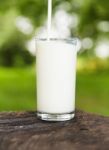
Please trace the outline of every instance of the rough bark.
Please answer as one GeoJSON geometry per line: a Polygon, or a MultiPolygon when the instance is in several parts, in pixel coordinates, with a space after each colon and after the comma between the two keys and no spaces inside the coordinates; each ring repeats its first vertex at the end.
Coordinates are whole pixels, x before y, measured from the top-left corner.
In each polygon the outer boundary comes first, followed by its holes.
{"type": "Polygon", "coordinates": [[[81,111],[77,111],[76,116],[73,120],[64,122],[47,122],[39,120],[38,120],[36,116],[36,112],[16,112],[0,113],[0,150],[109,150],[109,118],[92,114],[86,113],[81,111]]]}

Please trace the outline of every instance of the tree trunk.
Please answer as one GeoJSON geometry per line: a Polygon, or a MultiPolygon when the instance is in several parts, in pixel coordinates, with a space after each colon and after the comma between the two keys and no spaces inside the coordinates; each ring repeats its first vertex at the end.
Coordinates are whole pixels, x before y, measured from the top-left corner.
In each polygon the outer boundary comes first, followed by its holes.
{"type": "Polygon", "coordinates": [[[38,120],[36,116],[36,112],[12,112],[0,113],[0,150],[109,150],[109,117],[106,117],[95,115],[80,111],[76,111],[76,116],[73,120],[64,122],[49,122],[38,120]]]}

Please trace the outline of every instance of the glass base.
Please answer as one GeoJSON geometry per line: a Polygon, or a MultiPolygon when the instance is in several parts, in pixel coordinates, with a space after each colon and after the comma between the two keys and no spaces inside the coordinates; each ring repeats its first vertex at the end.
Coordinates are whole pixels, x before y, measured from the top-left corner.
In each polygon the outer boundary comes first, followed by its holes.
{"type": "Polygon", "coordinates": [[[42,120],[49,121],[64,121],[70,120],[75,117],[73,116],[75,115],[74,112],[66,113],[58,114],[54,114],[39,112],[37,112],[37,117],[42,120]]]}

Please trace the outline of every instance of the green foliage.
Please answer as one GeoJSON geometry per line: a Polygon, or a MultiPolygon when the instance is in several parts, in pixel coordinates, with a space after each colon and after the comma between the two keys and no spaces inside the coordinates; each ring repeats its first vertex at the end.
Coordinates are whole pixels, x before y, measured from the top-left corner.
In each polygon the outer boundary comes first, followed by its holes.
{"type": "Polygon", "coordinates": [[[4,14],[0,15],[0,20],[1,18],[2,22],[0,22],[0,40],[0,65],[5,66],[11,67],[14,66],[19,67],[23,67],[23,66],[32,64],[34,62],[34,58],[27,50],[25,46],[25,41],[29,39],[29,36],[26,36],[17,30],[15,26],[15,18],[17,17],[18,13],[15,9],[11,9],[7,11],[9,12],[7,13],[6,11],[4,14]]]}
{"type": "Polygon", "coordinates": [[[16,2],[16,8],[20,13],[22,15],[30,18],[34,25],[35,25],[39,26],[43,21],[43,17],[45,17],[46,13],[47,5],[46,1],[47,2],[46,0],[41,0],[43,1],[37,0],[20,0],[16,2]]]}
{"type": "Polygon", "coordinates": [[[6,43],[11,36],[12,36],[13,32],[15,32],[16,29],[14,23],[15,25],[15,19],[17,15],[17,14],[16,10],[12,9],[7,11],[9,12],[7,13],[8,12],[4,12],[4,14],[0,14],[0,47],[5,44],[5,41],[6,43]]]}
{"type": "Polygon", "coordinates": [[[12,37],[11,36],[9,40],[8,38],[8,41],[1,47],[0,54],[0,63],[1,65],[10,67],[13,66],[19,67],[32,64],[34,61],[34,57],[30,55],[29,50],[28,52],[24,45],[24,41],[25,41],[24,37],[21,33],[20,35],[19,32],[15,32],[12,37]]]}
{"type": "Polygon", "coordinates": [[[12,9],[15,5],[15,1],[13,0],[1,0],[0,3],[0,12],[4,13],[5,12],[10,9],[12,9]]]}
{"type": "MultiPolygon", "coordinates": [[[[72,29],[72,35],[74,34],[80,37],[81,38],[87,37],[91,37],[93,40],[95,44],[96,42],[100,36],[102,36],[103,33],[102,32],[98,30],[97,25],[99,22],[105,20],[105,21],[109,21],[109,14],[108,7],[109,9],[109,4],[108,0],[103,0],[105,1],[99,0],[56,0],[54,1],[53,2],[53,12],[57,11],[57,10],[60,5],[64,5],[69,13],[71,14],[76,13],[79,19],[79,24],[75,32],[73,28],[72,29]]],[[[18,15],[24,16],[30,19],[35,28],[41,26],[44,22],[47,16],[47,0],[4,0],[0,2],[0,19],[4,22],[0,22],[0,24],[3,24],[6,26],[7,30],[10,25],[9,20],[10,18],[10,23],[13,15],[15,16],[15,14],[18,15]],[[14,13],[9,15],[10,11],[14,10],[13,12],[14,13]],[[6,20],[4,13],[9,17],[6,20]]],[[[0,32],[2,32],[5,30],[2,31],[3,25],[2,25],[0,29],[0,32]]],[[[109,32],[104,36],[109,37],[109,32]]],[[[11,29],[10,28],[7,32],[7,33],[11,31],[11,29]]],[[[8,34],[6,35],[12,35],[10,34],[12,33],[8,34]]],[[[5,38],[3,37],[2,39],[4,40],[5,38]]],[[[13,25],[10,27],[14,27],[13,25]]],[[[0,40],[0,44],[2,43],[0,40]]]]}

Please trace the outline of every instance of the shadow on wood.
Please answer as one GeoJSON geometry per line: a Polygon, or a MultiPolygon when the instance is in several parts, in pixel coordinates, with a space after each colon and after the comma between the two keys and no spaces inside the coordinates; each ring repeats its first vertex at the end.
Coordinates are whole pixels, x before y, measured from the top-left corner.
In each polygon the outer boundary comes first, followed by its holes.
{"type": "Polygon", "coordinates": [[[64,122],[48,122],[42,121],[37,119],[36,114],[35,112],[16,112],[4,113],[0,113],[0,150],[108,150],[109,148],[109,118],[91,114],[80,111],[76,111],[76,116],[73,120],[64,122]]]}

